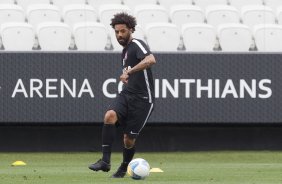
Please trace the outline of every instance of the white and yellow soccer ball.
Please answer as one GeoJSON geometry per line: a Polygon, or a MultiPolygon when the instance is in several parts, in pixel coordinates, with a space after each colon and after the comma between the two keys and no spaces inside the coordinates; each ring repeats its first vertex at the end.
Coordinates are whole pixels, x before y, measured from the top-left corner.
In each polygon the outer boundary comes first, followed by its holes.
{"type": "Polygon", "coordinates": [[[135,158],[137,159],[133,159],[129,164],[127,170],[128,175],[133,179],[137,180],[144,179],[148,176],[149,176],[150,171],[150,167],[149,163],[145,160],[141,158],[135,158]]]}

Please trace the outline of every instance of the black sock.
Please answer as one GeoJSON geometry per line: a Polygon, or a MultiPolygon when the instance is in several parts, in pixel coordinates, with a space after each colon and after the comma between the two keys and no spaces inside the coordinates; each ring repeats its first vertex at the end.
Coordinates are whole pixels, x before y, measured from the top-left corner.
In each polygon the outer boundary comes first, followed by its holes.
{"type": "Polygon", "coordinates": [[[104,124],[102,131],[102,149],[103,155],[102,160],[107,163],[110,163],[111,153],[112,144],[114,140],[116,133],[116,126],[111,124],[104,124]]]}
{"type": "Polygon", "coordinates": [[[126,168],[131,160],[132,160],[135,153],[135,146],[131,148],[128,148],[130,149],[124,147],[123,150],[123,164],[126,165],[126,168]]]}

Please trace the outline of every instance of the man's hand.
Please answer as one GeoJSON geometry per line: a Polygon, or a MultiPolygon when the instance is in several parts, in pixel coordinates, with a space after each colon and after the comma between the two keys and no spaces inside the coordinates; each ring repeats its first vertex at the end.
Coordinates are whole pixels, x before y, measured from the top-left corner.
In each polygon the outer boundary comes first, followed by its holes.
{"type": "Polygon", "coordinates": [[[121,74],[120,79],[123,83],[127,84],[128,82],[128,80],[129,76],[128,71],[124,71],[122,75],[121,74]]]}

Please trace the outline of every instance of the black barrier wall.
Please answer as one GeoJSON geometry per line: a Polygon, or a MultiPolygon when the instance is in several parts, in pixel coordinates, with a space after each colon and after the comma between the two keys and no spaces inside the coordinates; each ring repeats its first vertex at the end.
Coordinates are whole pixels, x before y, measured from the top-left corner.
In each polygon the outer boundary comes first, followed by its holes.
{"type": "MultiPolygon", "coordinates": [[[[245,54],[213,53],[209,54],[197,53],[160,53],[155,55],[157,63],[153,68],[155,80],[155,90],[156,102],[155,109],[149,123],[270,123],[282,123],[282,108],[282,54],[276,54],[251,53],[245,54]]],[[[95,123],[102,122],[104,113],[108,105],[116,95],[123,85],[118,81],[121,73],[121,59],[119,53],[48,53],[37,52],[33,53],[0,53],[0,97],[1,101],[0,112],[0,122],[20,123],[31,122],[38,123],[42,122],[47,123],[95,123]]]]}

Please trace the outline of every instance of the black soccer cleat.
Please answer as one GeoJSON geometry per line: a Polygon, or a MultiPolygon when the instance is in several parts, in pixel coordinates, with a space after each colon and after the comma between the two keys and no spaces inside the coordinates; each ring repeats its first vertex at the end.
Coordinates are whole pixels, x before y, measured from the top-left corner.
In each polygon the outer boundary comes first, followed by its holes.
{"type": "Polygon", "coordinates": [[[126,163],[122,163],[118,169],[111,177],[114,178],[122,178],[126,175],[127,169],[128,164],[126,163]]]}
{"type": "Polygon", "coordinates": [[[100,159],[100,161],[99,159],[96,163],[89,165],[89,166],[88,168],[94,171],[98,171],[100,170],[104,172],[106,172],[110,171],[111,167],[111,165],[107,163],[100,159]]]}

